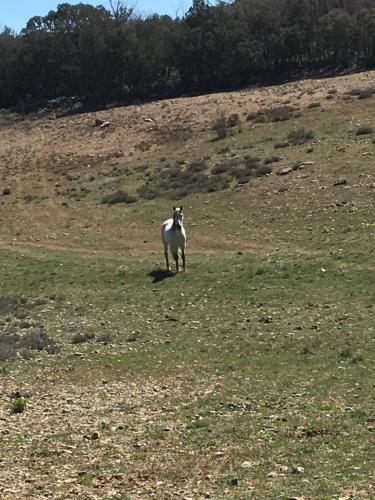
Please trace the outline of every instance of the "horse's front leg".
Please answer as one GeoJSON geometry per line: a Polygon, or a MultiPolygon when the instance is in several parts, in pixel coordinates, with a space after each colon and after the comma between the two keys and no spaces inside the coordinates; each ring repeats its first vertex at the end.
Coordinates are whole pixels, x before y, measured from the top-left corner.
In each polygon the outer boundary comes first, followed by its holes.
{"type": "Polygon", "coordinates": [[[166,244],[164,244],[164,252],[166,263],[166,267],[168,272],[172,271],[171,270],[169,263],[168,250],[168,245],[166,244]]]}
{"type": "Polygon", "coordinates": [[[176,273],[180,272],[179,271],[178,253],[178,251],[177,251],[173,253],[173,255],[176,265],[176,273]]]}
{"type": "Polygon", "coordinates": [[[185,273],[187,271],[186,266],[186,261],[185,252],[183,248],[181,252],[181,253],[183,265],[183,269],[185,273]]]}

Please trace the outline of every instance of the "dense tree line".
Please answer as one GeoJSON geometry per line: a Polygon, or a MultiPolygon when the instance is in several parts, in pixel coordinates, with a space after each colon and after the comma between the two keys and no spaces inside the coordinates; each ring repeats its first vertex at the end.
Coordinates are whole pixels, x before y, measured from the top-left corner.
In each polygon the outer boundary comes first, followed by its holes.
{"type": "Polygon", "coordinates": [[[342,69],[375,65],[375,0],[251,0],[217,1],[213,4],[203,0],[196,0],[184,17],[173,19],[167,16],[138,17],[119,1],[116,9],[109,10],[84,4],[72,5],[65,3],[45,16],[31,18],[21,33],[17,34],[6,27],[0,35],[0,106],[8,106],[64,96],[77,96],[85,102],[100,103],[138,98],[222,89],[261,81],[265,82],[288,74],[317,69],[342,69]]]}

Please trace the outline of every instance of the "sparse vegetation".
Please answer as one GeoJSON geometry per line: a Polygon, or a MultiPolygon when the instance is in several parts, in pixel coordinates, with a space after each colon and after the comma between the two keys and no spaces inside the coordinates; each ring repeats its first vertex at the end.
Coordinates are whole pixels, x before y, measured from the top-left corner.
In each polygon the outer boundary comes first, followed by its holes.
{"type": "Polygon", "coordinates": [[[226,116],[224,112],[220,112],[216,118],[213,124],[212,128],[216,133],[217,139],[222,139],[226,138],[228,134],[227,125],[227,120],[226,116]]]}
{"type": "Polygon", "coordinates": [[[133,195],[131,195],[125,191],[121,190],[119,190],[115,192],[107,195],[102,199],[102,203],[111,205],[116,204],[122,203],[129,204],[135,203],[137,201],[137,197],[133,195]]]}
{"type": "Polygon", "coordinates": [[[321,103],[317,101],[313,101],[315,102],[311,102],[307,107],[309,109],[313,109],[321,107],[321,103]]]}
{"type": "Polygon", "coordinates": [[[23,396],[16,397],[18,398],[13,399],[11,405],[11,409],[12,413],[17,414],[23,413],[26,410],[27,406],[27,398],[23,396]]]}
{"type": "Polygon", "coordinates": [[[358,97],[358,99],[365,99],[369,98],[373,96],[375,92],[375,87],[367,87],[365,88],[354,88],[348,91],[347,94],[348,95],[352,97],[358,97]]]}
{"type": "Polygon", "coordinates": [[[274,163],[276,163],[280,161],[281,159],[279,156],[273,155],[264,160],[264,164],[267,165],[274,163]]]}
{"type": "Polygon", "coordinates": [[[217,116],[213,124],[212,128],[216,133],[217,139],[224,139],[228,134],[228,129],[238,126],[240,124],[240,120],[239,115],[235,113],[227,116],[222,110],[217,116]]]}
{"type": "Polygon", "coordinates": [[[196,160],[189,164],[186,169],[188,172],[195,173],[204,171],[207,169],[207,165],[205,160],[196,160]]]}
{"type": "Polygon", "coordinates": [[[41,330],[33,330],[21,335],[17,333],[0,333],[0,362],[15,358],[18,354],[20,357],[29,358],[32,351],[44,351],[50,354],[55,354],[60,352],[60,346],[57,341],[49,337],[45,331],[41,330]]]}
{"type": "Polygon", "coordinates": [[[356,135],[360,136],[362,135],[366,135],[373,134],[374,132],[374,128],[371,126],[360,126],[356,131],[356,135]]]}
{"type": "Polygon", "coordinates": [[[311,130],[307,130],[303,127],[297,129],[293,130],[289,133],[287,138],[288,142],[289,143],[293,145],[302,145],[306,143],[314,138],[314,134],[311,130]]]}
{"type": "Polygon", "coordinates": [[[87,332],[83,333],[78,333],[73,336],[71,340],[71,343],[74,344],[80,344],[88,342],[91,340],[95,339],[95,334],[91,332],[87,332]]]}
{"type": "Polygon", "coordinates": [[[255,113],[250,113],[247,117],[247,121],[252,121],[255,123],[265,123],[267,122],[274,123],[286,121],[291,119],[295,110],[293,107],[287,106],[278,107],[269,109],[262,109],[255,113]]]}

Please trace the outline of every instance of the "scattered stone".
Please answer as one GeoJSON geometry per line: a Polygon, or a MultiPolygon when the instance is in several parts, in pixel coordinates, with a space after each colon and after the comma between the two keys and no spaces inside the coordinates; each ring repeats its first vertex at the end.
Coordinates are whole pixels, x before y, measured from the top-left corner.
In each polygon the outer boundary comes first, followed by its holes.
{"type": "Polygon", "coordinates": [[[295,474],[300,474],[304,473],[304,467],[300,466],[293,466],[292,468],[292,472],[295,474]]]}
{"type": "Polygon", "coordinates": [[[246,468],[250,468],[252,467],[252,463],[249,461],[245,461],[241,463],[241,468],[248,469],[246,468]]]}
{"type": "Polygon", "coordinates": [[[347,180],[345,178],[341,178],[334,181],[334,186],[347,185],[347,180]]]}
{"type": "Polygon", "coordinates": [[[103,125],[105,122],[106,124],[106,121],[101,119],[96,118],[94,123],[94,127],[99,127],[103,125]]]}
{"type": "Polygon", "coordinates": [[[283,169],[277,173],[277,174],[281,176],[289,174],[291,171],[292,173],[292,169],[291,167],[287,167],[283,169]]]}
{"type": "Polygon", "coordinates": [[[96,431],[92,433],[90,437],[91,440],[98,440],[100,439],[100,435],[99,432],[96,431]]]}

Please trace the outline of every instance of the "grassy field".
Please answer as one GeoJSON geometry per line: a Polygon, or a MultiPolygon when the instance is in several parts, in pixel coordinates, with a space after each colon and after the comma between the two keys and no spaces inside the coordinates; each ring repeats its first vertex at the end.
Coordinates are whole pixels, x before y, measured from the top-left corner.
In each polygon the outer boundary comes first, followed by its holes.
{"type": "MultiPolygon", "coordinates": [[[[303,91],[307,101],[282,122],[243,118],[219,140],[204,120],[191,127],[189,138],[169,135],[173,120],[183,121],[185,111],[199,116],[199,98],[196,111],[176,99],[164,139],[159,127],[155,144],[129,157],[116,157],[91,149],[88,137],[76,135],[76,127],[93,116],[55,120],[68,133],[50,151],[49,118],[7,119],[1,125],[4,136],[16,134],[25,148],[2,144],[1,184],[11,192],[1,196],[0,292],[0,498],[165,499],[246,499],[250,498],[315,499],[369,499],[375,497],[375,384],[374,147],[372,130],[357,134],[358,128],[371,125],[375,99],[342,99],[341,79],[265,89],[264,99],[289,101],[297,108],[297,94],[303,91]],[[183,203],[189,241],[188,273],[165,275],[159,228],[175,203],[183,203]],[[202,173],[189,195],[167,190],[161,179],[175,179],[191,165],[195,173],[202,173]],[[101,204],[103,196],[122,188],[139,198],[135,203],[101,204]],[[274,148],[304,126],[303,143],[274,148]],[[145,183],[157,192],[152,199],[141,198],[145,183]],[[263,165],[272,165],[272,175],[254,174],[263,165]],[[39,161],[28,169],[28,160],[33,150],[39,161]],[[64,156],[71,137],[69,165],[64,156]],[[18,411],[20,398],[26,397],[26,407],[18,411]],[[210,179],[220,175],[225,185],[210,179]],[[289,166],[292,170],[284,175],[276,175],[289,166]],[[335,96],[325,101],[322,93],[335,96]],[[45,149],[42,156],[40,129],[45,149]]],[[[116,130],[98,140],[94,147],[117,147],[120,135],[116,130]]],[[[208,96],[224,106],[241,101],[241,93],[208,96]]],[[[126,110],[110,110],[111,122],[120,123],[126,110]]],[[[364,76],[354,75],[345,83],[350,91],[364,76]]],[[[254,109],[252,102],[242,102],[244,116],[254,109]]],[[[155,104],[145,105],[144,116],[151,115],[155,104]]]]}

